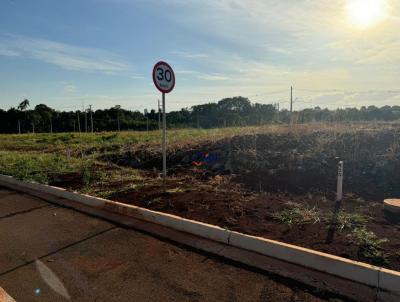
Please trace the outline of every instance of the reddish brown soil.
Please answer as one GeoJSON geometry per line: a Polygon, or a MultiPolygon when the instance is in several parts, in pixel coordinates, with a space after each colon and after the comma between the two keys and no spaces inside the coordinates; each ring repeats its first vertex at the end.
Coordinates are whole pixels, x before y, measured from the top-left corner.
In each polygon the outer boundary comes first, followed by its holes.
{"type": "Polygon", "coordinates": [[[73,190],[77,190],[83,186],[83,178],[81,174],[76,172],[69,172],[71,173],[53,174],[49,175],[49,185],[55,186],[59,186],[71,189],[73,190]]]}
{"type": "Polygon", "coordinates": [[[400,261],[398,253],[400,246],[400,239],[398,235],[400,231],[400,225],[393,224],[384,217],[383,207],[381,203],[363,201],[349,195],[339,204],[320,195],[298,195],[283,193],[254,193],[230,182],[227,176],[219,176],[211,177],[202,171],[194,169],[185,172],[192,177],[172,177],[163,187],[160,181],[155,181],[148,185],[112,194],[109,198],[114,200],[180,216],[191,219],[221,226],[233,230],[285,242],[352,259],[375,264],[368,259],[364,259],[359,253],[359,248],[348,239],[349,230],[337,231],[332,231],[327,222],[320,222],[312,224],[289,226],[273,219],[272,214],[287,208],[287,201],[295,202],[317,208],[327,215],[332,214],[339,209],[352,213],[362,214],[370,217],[367,226],[369,230],[374,232],[379,238],[389,238],[389,242],[383,245],[385,251],[388,255],[388,262],[382,266],[400,271],[400,261]]]}

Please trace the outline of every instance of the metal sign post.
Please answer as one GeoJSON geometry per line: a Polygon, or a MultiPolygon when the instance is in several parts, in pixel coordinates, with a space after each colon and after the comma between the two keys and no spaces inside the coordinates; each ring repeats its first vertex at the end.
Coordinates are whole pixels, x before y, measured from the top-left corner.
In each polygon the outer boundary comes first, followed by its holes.
{"type": "Polygon", "coordinates": [[[153,81],[156,87],[162,94],[162,117],[163,121],[162,122],[163,126],[162,137],[162,150],[163,166],[162,164],[163,172],[163,178],[165,181],[167,174],[166,151],[166,113],[165,98],[165,94],[170,92],[174,89],[175,85],[175,75],[173,70],[171,66],[166,62],[160,61],[154,66],[153,71],[153,81]]]}
{"type": "Polygon", "coordinates": [[[163,163],[163,177],[165,180],[167,171],[166,162],[166,120],[165,101],[165,93],[162,93],[162,122],[163,126],[162,133],[162,145],[163,163]]]}

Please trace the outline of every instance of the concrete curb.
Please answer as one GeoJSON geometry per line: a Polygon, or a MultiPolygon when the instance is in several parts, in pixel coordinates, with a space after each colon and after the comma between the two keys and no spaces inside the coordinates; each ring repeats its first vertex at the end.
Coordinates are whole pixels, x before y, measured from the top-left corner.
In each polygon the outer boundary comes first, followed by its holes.
{"type": "Polygon", "coordinates": [[[64,189],[17,180],[9,176],[0,175],[0,185],[29,193],[45,193],[81,204],[85,206],[130,217],[163,226],[237,248],[242,249],[322,272],[396,294],[400,296],[400,272],[389,270],[340,257],[272,240],[231,231],[215,226],[195,221],[164,213],[157,212],[135,206],[120,203],[64,190],[64,189]]]}

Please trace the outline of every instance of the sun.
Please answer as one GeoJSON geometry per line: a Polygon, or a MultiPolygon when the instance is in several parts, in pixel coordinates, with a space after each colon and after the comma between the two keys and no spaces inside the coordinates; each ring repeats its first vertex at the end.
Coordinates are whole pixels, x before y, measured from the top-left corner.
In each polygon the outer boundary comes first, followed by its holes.
{"type": "Polygon", "coordinates": [[[387,0],[347,0],[347,8],[348,18],[351,24],[357,27],[362,28],[366,28],[375,25],[381,21],[386,18],[387,12],[387,0]]]}

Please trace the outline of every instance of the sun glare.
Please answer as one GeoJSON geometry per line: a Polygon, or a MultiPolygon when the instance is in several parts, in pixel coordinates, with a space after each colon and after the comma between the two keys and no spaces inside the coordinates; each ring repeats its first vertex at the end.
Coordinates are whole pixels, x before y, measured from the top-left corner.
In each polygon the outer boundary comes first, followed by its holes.
{"type": "Polygon", "coordinates": [[[384,19],[387,13],[387,0],[347,0],[347,9],[349,21],[354,25],[361,28],[366,28],[374,25],[378,23],[384,19]]]}

